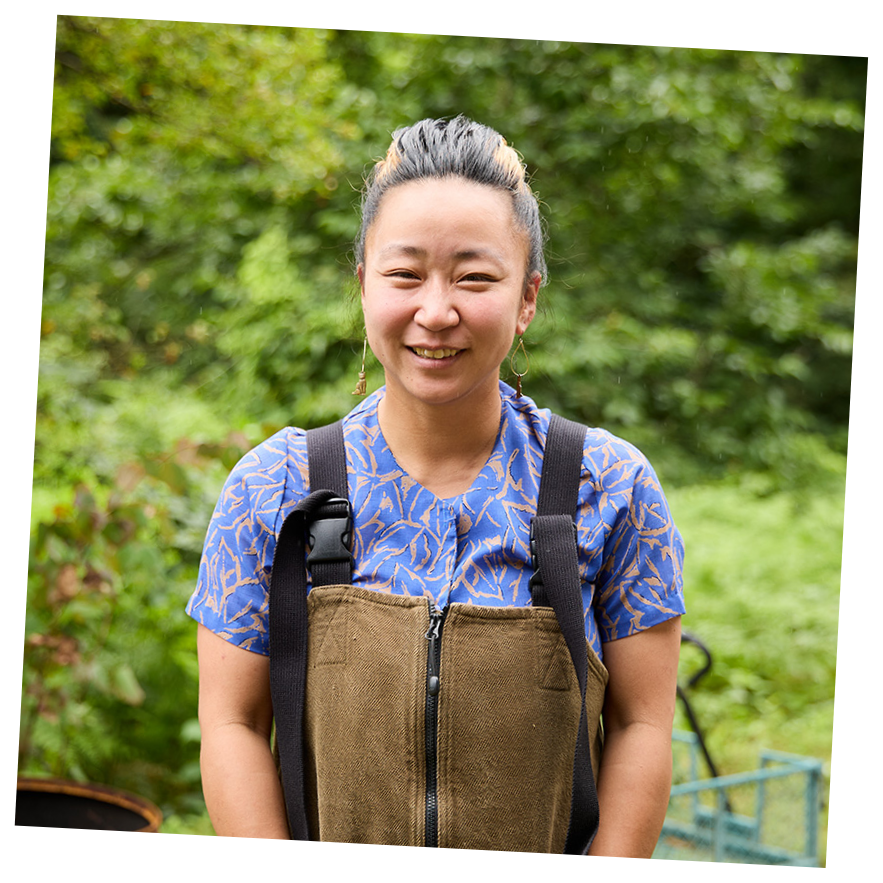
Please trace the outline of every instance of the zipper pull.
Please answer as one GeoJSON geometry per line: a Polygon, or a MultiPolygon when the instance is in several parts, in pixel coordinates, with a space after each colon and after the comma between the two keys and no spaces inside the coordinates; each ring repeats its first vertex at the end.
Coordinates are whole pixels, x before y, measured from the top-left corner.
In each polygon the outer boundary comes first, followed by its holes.
{"type": "Polygon", "coordinates": [[[430,609],[430,625],[425,637],[429,642],[427,677],[427,691],[429,695],[436,696],[440,690],[439,665],[440,649],[439,644],[444,614],[443,610],[434,605],[430,609]]]}

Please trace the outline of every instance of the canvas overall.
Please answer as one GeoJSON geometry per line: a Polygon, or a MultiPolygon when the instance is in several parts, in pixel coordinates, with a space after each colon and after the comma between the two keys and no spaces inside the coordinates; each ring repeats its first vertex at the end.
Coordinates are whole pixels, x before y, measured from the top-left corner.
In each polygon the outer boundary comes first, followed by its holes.
{"type": "Polygon", "coordinates": [[[277,541],[270,586],[270,667],[277,742],[290,829],[294,839],[543,852],[586,853],[598,828],[598,808],[595,787],[601,748],[600,715],[608,673],[585,638],[573,521],[585,428],[553,415],[546,446],[540,496],[530,542],[538,565],[532,582],[533,606],[496,608],[455,603],[440,611],[427,598],[381,593],[350,585],[349,535],[352,528],[340,423],[307,433],[312,493],[287,518],[277,541]],[[312,588],[307,595],[304,556],[307,546],[312,588]]]}

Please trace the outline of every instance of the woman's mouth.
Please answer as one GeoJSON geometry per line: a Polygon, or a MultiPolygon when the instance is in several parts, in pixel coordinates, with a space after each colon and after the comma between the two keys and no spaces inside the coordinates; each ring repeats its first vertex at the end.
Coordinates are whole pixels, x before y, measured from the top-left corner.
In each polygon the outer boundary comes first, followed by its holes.
{"type": "Polygon", "coordinates": [[[409,347],[410,350],[422,358],[439,360],[453,356],[459,353],[461,350],[448,348],[430,349],[419,347],[409,347]]]}

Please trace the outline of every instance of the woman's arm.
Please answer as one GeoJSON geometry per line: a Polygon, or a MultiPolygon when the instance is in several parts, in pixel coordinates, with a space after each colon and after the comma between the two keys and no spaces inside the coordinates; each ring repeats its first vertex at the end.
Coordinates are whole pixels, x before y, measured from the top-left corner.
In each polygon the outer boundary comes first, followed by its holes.
{"type": "Polygon", "coordinates": [[[270,745],[272,721],[268,657],[239,648],[199,624],[197,638],[199,665],[199,717],[201,732],[201,768],[204,795],[211,820],[217,835],[288,839],[289,835],[282,791],[270,745]]]}
{"type": "Polygon", "coordinates": [[[668,804],[672,769],[671,736],[676,696],[677,667],[680,645],[680,617],[675,617],[637,634],[604,644],[604,662],[610,674],[602,716],[604,727],[604,745],[599,775],[600,828],[589,854],[625,857],[651,857],[659,836],[668,804]]]}

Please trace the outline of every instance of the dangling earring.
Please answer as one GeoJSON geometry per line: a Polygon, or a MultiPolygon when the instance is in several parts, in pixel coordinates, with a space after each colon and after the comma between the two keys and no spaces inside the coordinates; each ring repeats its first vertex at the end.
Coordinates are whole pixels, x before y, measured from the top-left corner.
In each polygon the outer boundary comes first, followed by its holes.
{"type": "Polygon", "coordinates": [[[361,369],[358,375],[358,381],[351,395],[365,395],[367,391],[365,364],[367,348],[367,334],[364,340],[361,369]]]}
{"type": "Polygon", "coordinates": [[[529,372],[529,358],[523,342],[523,337],[519,337],[519,341],[512,353],[510,357],[510,368],[516,379],[516,393],[520,398],[522,395],[522,378],[529,372]],[[515,359],[520,349],[525,361],[525,367],[523,372],[519,372],[516,368],[515,363],[515,359]]]}

